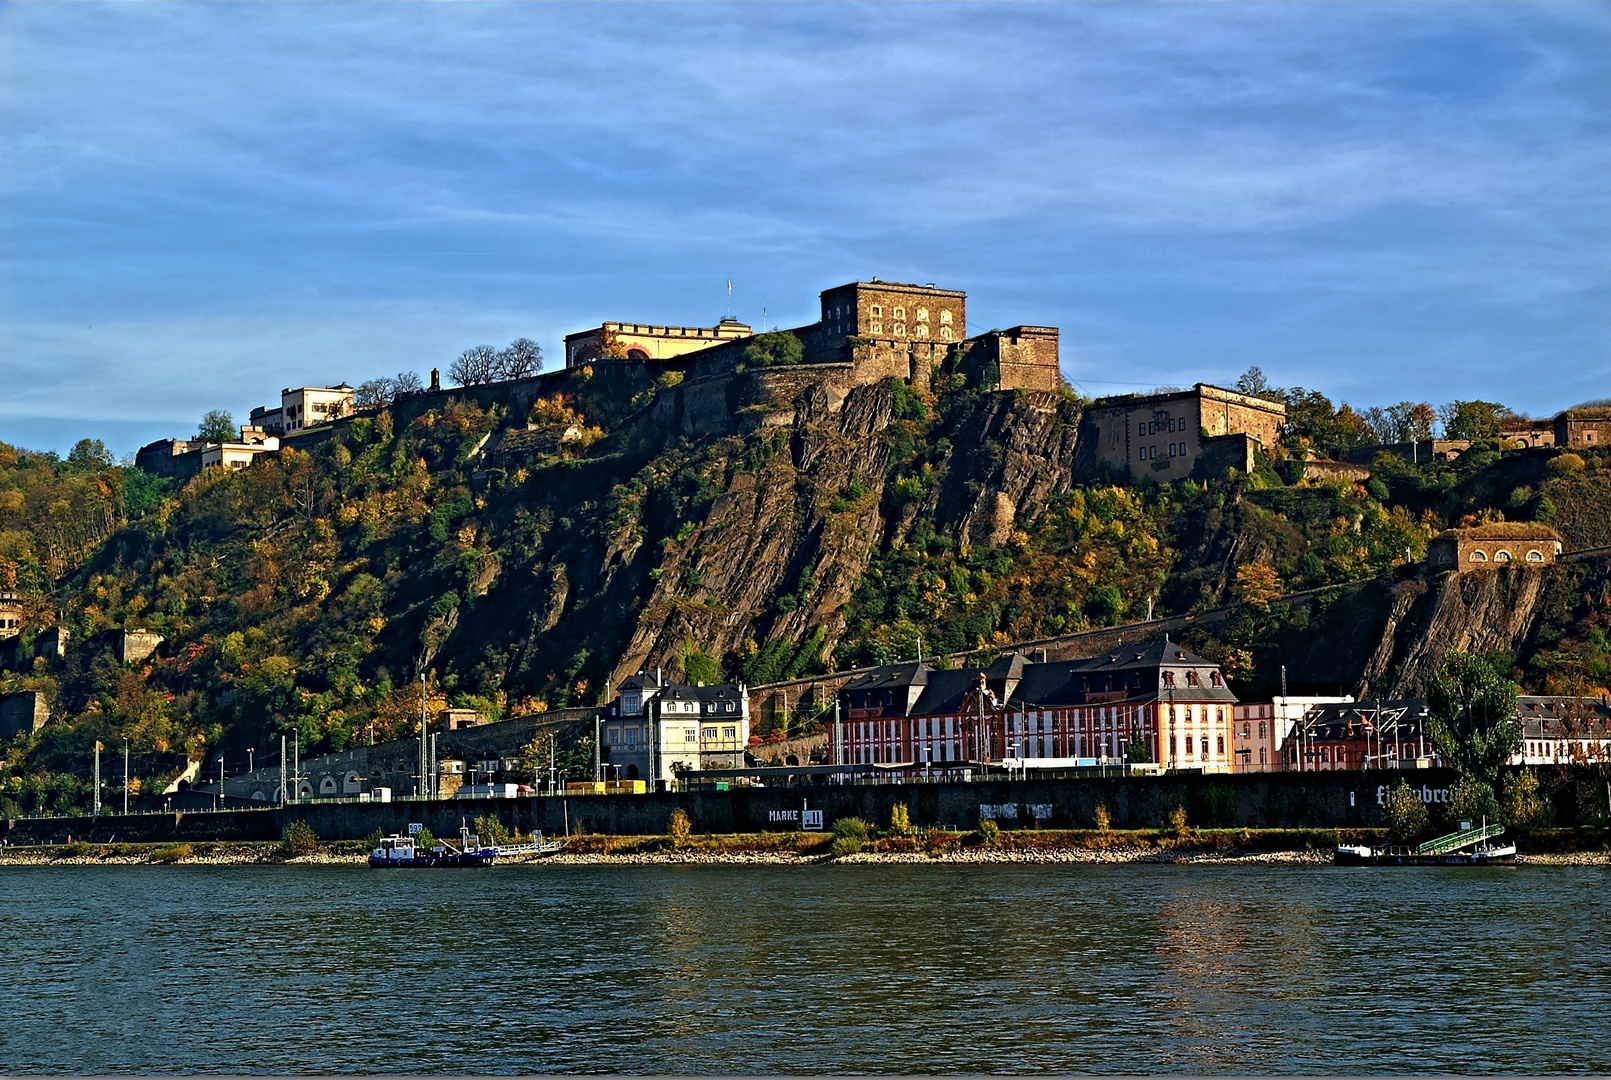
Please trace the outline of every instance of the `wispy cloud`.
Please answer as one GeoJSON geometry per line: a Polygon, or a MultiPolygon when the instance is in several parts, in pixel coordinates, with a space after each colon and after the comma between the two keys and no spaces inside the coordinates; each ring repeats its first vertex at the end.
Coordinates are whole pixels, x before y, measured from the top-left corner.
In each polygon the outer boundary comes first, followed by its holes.
{"type": "Polygon", "coordinates": [[[913,277],[966,287],[981,326],[1028,320],[1063,325],[1068,371],[1102,386],[1137,371],[1220,377],[1256,362],[1277,376],[1372,400],[1482,392],[1540,410],[1592,393],[1611,370],[1611,336],[1602,317],[1611,283],[1611,9],[1597,5],[142,5],[11,5],[0,16],[0,414],[102,422],[134,413],[194,416],[217,401],[265,397],[286,382],[439,364],[465,345],[519,331],[547,341],[604,316],[705,320],[721,315],[729,276],[744,318],[809,319],[816,289],[855,276],[913,277]],[[1521,387],[1506,377],[1518,355],[1537,375],[1521,387]]]}

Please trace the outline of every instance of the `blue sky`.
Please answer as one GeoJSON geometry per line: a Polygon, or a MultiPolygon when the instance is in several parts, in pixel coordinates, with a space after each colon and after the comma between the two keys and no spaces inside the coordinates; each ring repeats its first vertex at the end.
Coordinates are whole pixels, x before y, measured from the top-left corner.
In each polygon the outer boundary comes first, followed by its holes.
{"type": "Polygon", "coordinates": [[[1280,385],[1307,385],[1361,405],[1485,396],[1540,415],[1611,390],[1611,6],[1600,4],[966,5],[24,4],[0,8],[0,440],[60,451],[87,434],[124,453],[153,438],[188,434],[209,407],[243,414],[291,386],[443,366],[467,346],[533,336],[554,363],[564,334],[612,318],[710,324],[725,314],[788,326],[812,320],[819,289],[873,276],[967,289],[974,330],[1031,322],[1061,326],[1064,373],[1090,394],[1234,378],[1255,363],[1280,385]]]}

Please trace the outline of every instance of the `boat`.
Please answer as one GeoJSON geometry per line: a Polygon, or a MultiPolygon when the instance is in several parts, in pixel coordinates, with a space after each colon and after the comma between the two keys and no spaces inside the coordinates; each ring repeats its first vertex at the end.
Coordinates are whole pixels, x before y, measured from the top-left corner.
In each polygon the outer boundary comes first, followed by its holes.
{"type": "Polygon", "coordinates": [[[1464,827],[1453,833],[1424,842],[1417,846],[1393,845],[1378,847],[1360,844],[1338,845],[1334,854],[1334,865],[1342,866],[1381,865],[1394,866],[1466,866],[1513,865],[1516,861],[1516,845],[1512,843],[1493,843],[1504,831],[1504,825],[1489,825],[1485,821],[1477,828],[1464,827]]]}
{"type": "Polygon", "coordinates": [[[430,849],[420,849],[414,835],[394,835],[383,838],[367,859],[370,868],[466,868],[492,866],[499,854],[497,847],[482,844],[478,835],[470,833],[467,828],[461,826],[460,835],[461,843],[458,847],[439,839],[430,849]]]}

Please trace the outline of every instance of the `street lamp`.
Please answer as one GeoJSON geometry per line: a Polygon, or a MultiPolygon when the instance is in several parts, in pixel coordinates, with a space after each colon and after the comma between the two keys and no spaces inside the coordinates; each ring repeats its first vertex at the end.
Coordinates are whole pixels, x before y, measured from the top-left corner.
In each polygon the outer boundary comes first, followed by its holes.
{"type": "Polygon", "coordinates": [[[249,763],[248,773],[251,773],[255,771],[255,749],[248,747],[249,763]]]}

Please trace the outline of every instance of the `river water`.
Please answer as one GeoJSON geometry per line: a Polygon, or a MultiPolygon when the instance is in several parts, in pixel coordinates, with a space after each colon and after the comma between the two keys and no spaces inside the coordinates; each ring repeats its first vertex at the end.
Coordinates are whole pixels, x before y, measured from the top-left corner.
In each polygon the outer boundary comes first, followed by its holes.
{"type": "Polygon", "coordinates": [[[11,867],[0,869],[0,1072],[698,1072],[1611,1072],[1611,958],[1606,867],[1543,867],[1475,870],[1241,866],[533,866],[454,873],[375,872],[362,867],[11,867]]]}

